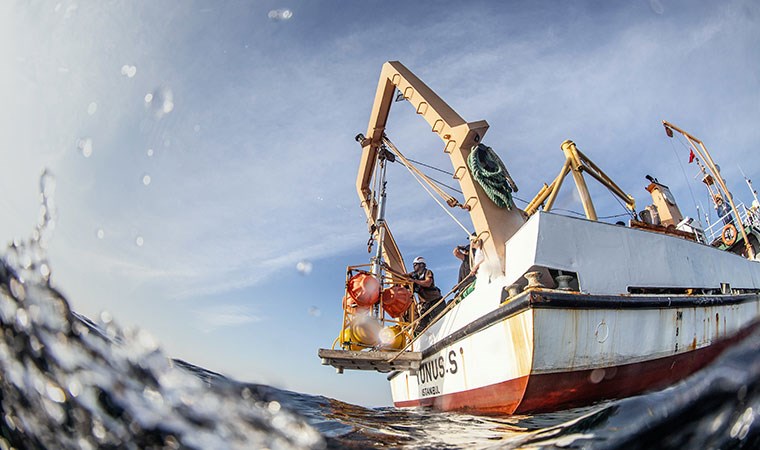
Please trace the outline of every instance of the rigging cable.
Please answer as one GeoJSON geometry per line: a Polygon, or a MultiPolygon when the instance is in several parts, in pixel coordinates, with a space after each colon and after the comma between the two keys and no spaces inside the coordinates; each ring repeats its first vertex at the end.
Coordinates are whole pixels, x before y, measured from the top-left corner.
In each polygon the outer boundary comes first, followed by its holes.
{"type": "MultiPolygon", "coordinates": [[[[704,229],[704,227],[699,216],[699,207],[696,200],[694,193],[692,189],[690,180],[689,180],[682,163],[679,157],[674,145],[673,140],[670,140],[671,146],[674,156],[678,162],[679,166],[686,181],[687,186],[695,208],[697,211],[697,219],[699,223],[700,227],[704,229]]],[[[691,152],[692,150],[686,147],[684,143],[679,139],[679,143],[691,152]]]]}
{"type": "Polygon", "coordinates": [[[428,188],[428,185],[439,194],[442,198],[446,199],[447,204],[451,206],[459,205],[459,202],[454,198],[443,191],[430,181],[430,178],[417,169],[412,165],[386,136],[384,136],[383,140],[392,150],[395,155],[402,161],[404,166],[414,178],[439,206],[469,235],[472,232],[466,228],[436,197],[428,188]],[[422,180],[427,181],[424,184],[422,180]]]}
{"type": "Polygon", "coordinates": [[[467,234],[470,235],[471,231],[469,230],[441,203],[417,176],[413,170],[409,167],[405,166],[410,173],[430,196],[467,234]]]}
{"type": "MultiPolygon", "coordinates": [[[[428,164],[415,160],[411,158],[407,158],[408,161],[413,163],[419,165],[432,169],[447,175],[454,176],[453,172],[450,172],[428,164]]],[[[463,192],[436,179],[431,177],[427,177],[431,180],[440,185],[460,194],[463,194],[463,192]]],[[[511,195],[513,199],[521,202],[527,204],[531,202],[514,195],[511,195]]],[[[404,165],[403,162],[400,164],[404,165]]]]}
{"type": "Polygon", "coordinates": [[[388,136],[383,135],[382,142],[392,149],[395,155],[399,157],[404,162],[406,167],[427,183],[429,187],[433,189],[439,196],[445,200],[448,205],[452,207],[457,206],[464,207],[458,200],[444,191],[434,183],[423,173],[413,165],[409,163],[409,161],[387,137],[388,136]]]}

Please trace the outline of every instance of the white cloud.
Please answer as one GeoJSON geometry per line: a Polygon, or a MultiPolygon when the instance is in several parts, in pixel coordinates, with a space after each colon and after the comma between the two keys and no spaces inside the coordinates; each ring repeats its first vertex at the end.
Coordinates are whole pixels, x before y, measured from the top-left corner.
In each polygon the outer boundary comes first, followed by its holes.
{"type": "Polygon", "coordinates": [[[224,328],[236,327],[261,321],[262,319],[248,308],[240,305],[215,305],[197,309],[193,311],[195,317],[198,323],[198,328],[205,333],[210,333],[219,329],[224,328]]]}

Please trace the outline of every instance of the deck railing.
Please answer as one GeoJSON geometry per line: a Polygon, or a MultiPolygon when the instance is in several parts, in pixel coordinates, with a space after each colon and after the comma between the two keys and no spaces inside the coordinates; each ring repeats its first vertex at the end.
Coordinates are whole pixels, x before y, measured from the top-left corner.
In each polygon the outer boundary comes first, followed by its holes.
{"type": "Polygon", "coordinates": [[[746,226],[754,225],[756,226],[760,225],[760,216],[757,211],[747,208],[744,203],[741,202],[736,205],[739,215],[738,222],[732,211],[719,218],[704,231],[709,244],[721,238],[721,234],[723,229],[727,223],[733,223],[736,227],[740,223],[746,226]]]}

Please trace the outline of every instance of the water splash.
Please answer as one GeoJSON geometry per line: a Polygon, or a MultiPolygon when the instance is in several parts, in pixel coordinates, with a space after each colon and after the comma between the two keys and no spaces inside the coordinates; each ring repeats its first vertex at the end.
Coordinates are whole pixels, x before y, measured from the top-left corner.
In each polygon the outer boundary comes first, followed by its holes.
{"type": "Polygon", "coordinates": [[[50,285],[46,252],[55,224],[55,178],[45,170],[40,178],[40,219],[31,238],[26,242],[15,241],[0,258],[0,409],[0,448],[47,448],[70,449],[121,448],[323,448],[325,443],[318,432],[284,407],[238,383],[217,381],[212,390],[209,380],[191,375],[186,368],[164,356],[154,338],[142,329],[120,329],[107,312],[102,313],[97,324],[71,311],[67,299],[50,285]]]}

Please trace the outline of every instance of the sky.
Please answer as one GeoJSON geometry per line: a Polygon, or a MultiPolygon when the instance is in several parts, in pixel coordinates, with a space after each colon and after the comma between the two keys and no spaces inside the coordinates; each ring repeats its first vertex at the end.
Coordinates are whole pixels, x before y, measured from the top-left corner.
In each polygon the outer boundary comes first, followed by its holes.
{"type": "MultiPolygon", "coordinates": [[[[651,203],[644,178],[648,173],[670,187],[684,214],[694,217],[698,207],[716,220],[681,139],[667,139],[660,121],[669,120],[706,142],[737,200],[752,201],[742,175],[760,176],[755,144],[760,141],[760,6],[755,0],[701,1],[360,1],[227,1],[0,2],[0,242],[31,237],[39,212],[39,176],[45,168],[55,177],[56,228],[48,250],[53,284],[66,295],[75,311],[97,320],[104,313],[122,327],[145,329],[158,340],[165,354],[235,378],[369,406],[392,404],[385,374],[350,372],[338,375],[315,356],[319,347],[329,348],[339,333],[346,266],[368,263],[366,221],[354,186],[361,152],[353,136],[365,133],[382,63],[400,60],[468,121],[488,120],[490,128],[483,141],[501,156],[519,187],[517,205],[522,206],[556,176],[564,161],[559,144],[569,138],[636,200],[639,209],[651,203]]],[[[458,263],[450,251],[468,236],[398,164],[388,168],[388,221],[406,260],[423,254],[444,293],[456,282],[458,263]]],[[[406,156],[444,170],[452,170],[442,145],[407,103],[394,103],[386,132],[406,156]]],[[[591,179],[591,193],[600,217],[625,213],[616,200],[591,179]]],[[[571,181],[564,185],[555,207],[567,215],[583,211],[571,181]]],[[[450,176],[425,169],[433,177],[453,186],[450,176]]],[[[471,230],[467,216],[455,214],[471,230]]]]}

